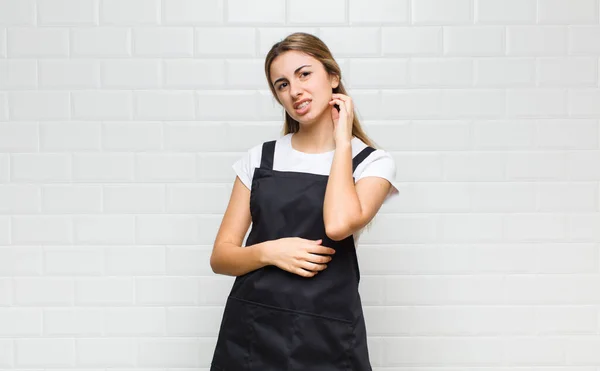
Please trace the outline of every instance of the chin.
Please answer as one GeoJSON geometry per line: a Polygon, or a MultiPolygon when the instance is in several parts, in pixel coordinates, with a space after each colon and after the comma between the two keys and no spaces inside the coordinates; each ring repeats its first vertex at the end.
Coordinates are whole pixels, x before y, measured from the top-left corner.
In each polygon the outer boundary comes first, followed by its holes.
{"type": "Polygon", "coordinates": [[[295,119],[302,125],[310,125],[317,121],[317,118],[315,117],[307,117],[306,115],[301,117],[299,118],[301,119],[295,119]]]}
{"type": "Polygon", "coordinates": [[[289,115],[297,121],[302,124],[310,124],[317,121],[324,113],[325,112],[319,112],[321,113],[315,115],[314,110],[309,111],[307,114],[302,116],[296,117],[293,115],[289,115]]]}

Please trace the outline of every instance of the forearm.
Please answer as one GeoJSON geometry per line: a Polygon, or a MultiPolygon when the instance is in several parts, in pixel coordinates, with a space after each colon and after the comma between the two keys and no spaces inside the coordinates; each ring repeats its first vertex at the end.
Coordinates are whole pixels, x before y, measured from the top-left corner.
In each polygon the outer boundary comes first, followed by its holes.
{"type": "Polygon", "coordinates": [[[323,212],[326,229],[330,238],[340,240],[353,233],[353,229],[362,212],[360,202],[356,190],[353,178],[352,170],[352,151],[351,142],[340,144],[336,144],[336,148],[326,189],[323,212]]]}
{"type": "Polygon", "coordinates": [[[266,241],[264,242],[244,247],[227,242],[222,242],[220,246],[214,250],[213,254],[210,259],[210,264],[214,273],[232,276],[239,276],[263,267],[269,265],[266,259],[264,252],[272,241],[266,241]]]}

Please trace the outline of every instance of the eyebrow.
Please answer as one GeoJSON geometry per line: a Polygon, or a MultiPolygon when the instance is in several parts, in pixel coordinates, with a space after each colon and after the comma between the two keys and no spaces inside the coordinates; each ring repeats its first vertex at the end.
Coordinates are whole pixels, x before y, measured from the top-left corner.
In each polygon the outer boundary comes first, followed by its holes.
{"type": "MultiPolygon", "coordinates": [[[[298,73],[302,68],[306,67],[310,67],[312,65],[303,65],[299,67],[294,71],[294,74],[298,73]]],[[[279,82],[281,80],[285,80],[285,78],[283,77],[281,77],[279,78],[273,82],[273,86],[275,86],[277,82],[279,82]]]]}

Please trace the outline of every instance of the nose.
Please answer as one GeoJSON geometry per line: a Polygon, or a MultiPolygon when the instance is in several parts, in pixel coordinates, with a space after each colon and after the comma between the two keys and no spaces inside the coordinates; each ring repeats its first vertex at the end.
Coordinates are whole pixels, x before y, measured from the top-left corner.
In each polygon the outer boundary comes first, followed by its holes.
{"type": "Polygon", "coordinates": [[[298,83],[293,85],[290,84],[290,93],[293,98],[297,97],[301,95],[302,91],[298,83]]]}

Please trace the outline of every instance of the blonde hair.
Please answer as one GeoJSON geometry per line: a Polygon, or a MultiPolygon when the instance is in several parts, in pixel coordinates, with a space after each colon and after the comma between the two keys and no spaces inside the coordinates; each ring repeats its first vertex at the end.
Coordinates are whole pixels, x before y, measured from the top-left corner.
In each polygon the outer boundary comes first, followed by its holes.
{"type": "MultiPolygon", "coordinates": [[[[337,87],[333,89],[333,93],[338,93],[348,95],[342,81],[341,70],[338,64],[333,57],[329,49],[323,41],[314,35],[302,32],[297,32],[289,35],[282,40],[274,44],[266,56],[264,68],[269,87],[274,97],[280,103],[275,89],[270,80],[270,67],[275,58],[283,53],[292,50],[299,51],[309,55],[316,59],[322,63],[327,73],[331,76],[336,76],[340,79],[337,87]]],[[[360,139],[369,146],[376,148],[375,142],[366,135],[356,114],[356,110],[354,110],[354,115],[352,126],[352,135],[360,139]]],[[[296,133],[299,129],[299,122],[292,118],[286,110],[284,123],[283,134],[296,133]]]]}

